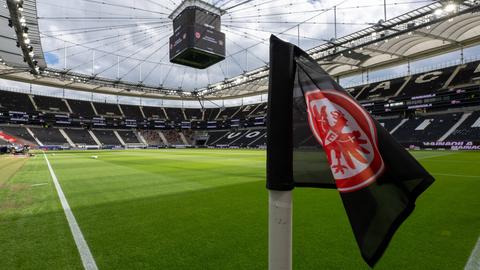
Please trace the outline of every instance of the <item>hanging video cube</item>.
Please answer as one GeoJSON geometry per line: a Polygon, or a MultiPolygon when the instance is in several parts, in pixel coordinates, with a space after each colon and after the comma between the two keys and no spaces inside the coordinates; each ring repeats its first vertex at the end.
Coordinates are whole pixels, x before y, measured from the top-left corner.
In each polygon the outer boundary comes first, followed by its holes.
{"type": "Polygon", "coordinates": [[[225,34],[221,32],[221,17],[223,11],[205,2],[196,0],[185,0],[170,16],[173,20],[173,26],[174,34],[170,38],[170,62],[195,68],[204,69],[217,63],[225,59],[225,34]]]}

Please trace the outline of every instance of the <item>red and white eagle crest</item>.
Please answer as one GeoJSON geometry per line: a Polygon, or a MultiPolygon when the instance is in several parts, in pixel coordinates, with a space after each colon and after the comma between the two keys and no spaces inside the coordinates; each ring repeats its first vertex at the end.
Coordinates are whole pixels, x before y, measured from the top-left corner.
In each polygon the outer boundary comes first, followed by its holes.
{"type": "Polygon", "coordinates": [[[348,95],[335,90],[317,90],[308,92],[306,96],[310,127],[316,138],[323,147],[328,159],[332,173],[336,181],[337,189],[341,192],[348,192],[360,189],[374,182],[381,174],[384,168],[384,163],[378,150],[376,128],[372,118],[348,95]]]}

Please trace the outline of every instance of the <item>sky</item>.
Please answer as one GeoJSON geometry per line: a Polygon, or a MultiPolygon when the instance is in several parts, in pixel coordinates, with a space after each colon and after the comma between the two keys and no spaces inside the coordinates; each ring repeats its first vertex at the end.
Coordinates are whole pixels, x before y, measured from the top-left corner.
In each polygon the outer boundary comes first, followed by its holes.
{"type": "MultiPolygon", "coordinates": [[[[339,37],[367,27],[383,18],[383,0],[310,0],[306,1],[294,0],[256,0],[237,6],[246,0],[209,0],[209,2],[228,11],[222,17],[222,30],[226,35],[227,58],[222,62],[204,70],[170,64],[168,53],[168,39],[173,34],[172,23],[168,16],[181,0],[66,0],[60,1],[38,0],[38,12],[43,48],[49,67],[60,69],[66,68],[72,71],[134,82],[142,82],[146,84],[190,91],[195,90],[265,65],[268,61],[268,38],[271,33],[277,33],[282,38],[298,44],[298,33],[300,33],[300,47],[308,49],[334,37],[334,14],[333,7],[337,5],[337,36],[339,37]]],[[[387,15],[391,18],[433,1],[409,0],[387,0],[387,15]]]]}
{"type": "MultiPolygon", "coordinates": [[[[366,28],[384,18],[383,5],[385,0],[252,0],[245,3],[245,0],[207,0],[212,4],[227,11],[222,17],[222,30],[226,35],[227,56],[225,60],[206,69],[200,70],[169,63],[167,39],[173,34],[172,23],[168,16],[178,5],[181,0],[65,0],[59,1],[37,0],[38,16],[44,54],[49,67],[115,79],[120,78],[126,81],[189,91],[195,90],[265,65],[268,61],[268,38],[272,33],[305,49],[309,49],[335,37],[335,15],[333,7],[336,7],[336,36],[340,37],[366,28]]],[[[82,98],[136,104],[147,100],[110,96],[57,89],[40,86],[32,86],[34,93],[46,93],[50,95],[82,98]]],[[[387,19],[400,15],[433,2],[428,0],[387,0],[387,19]]],[[[458,53],[453,53],[420,63],[417,68],[439,64],[444,62],[459,59],[458,53]]],[[[395,75],[401,76],[406,68],[399,67],[370,74],[372,79],[395,75]]],[[[346,85],[359,84],[359,76],[354,76],[340,81],[346,85]]],[[[18,88],[29,88],[25,84],[0,81],[0,85],[14,86],[18,88]]],[[[198,106],[198,104],[188,104],[177,102],[172,106],[198,106]]],[[[168,101],[151,101],[160,105],[168,101]]],[[[233,105],[246,101],[242,99],[233,105]]],[[[247,100],[254,103],[259,101],[247,100]]]]}

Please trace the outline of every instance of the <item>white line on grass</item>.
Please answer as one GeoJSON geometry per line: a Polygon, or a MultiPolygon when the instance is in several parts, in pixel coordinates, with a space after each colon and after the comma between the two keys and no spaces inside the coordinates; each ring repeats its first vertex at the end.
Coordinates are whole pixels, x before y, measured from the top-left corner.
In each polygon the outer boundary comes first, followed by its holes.
{"type": "Polygon", "coordinates": [[[48,183],[38,183],[40,184],[35,184],[31,185],[31,187],[35,187],[40,186],[48,185],[48,183]]]}
{"type": "Polygon", "coordinates": [[[44,152],[44,156],[53,181],[60,200],[75,242],[78,250],[85,270],[99,270],[89,248],[80,229],[61,187],[47,157],[44,152]]]}
{"type": "Polygon", "coordinates": [[[476,270],[480,269],[480,236],[475,246],[464,269],[467,270],[476,270]]]}

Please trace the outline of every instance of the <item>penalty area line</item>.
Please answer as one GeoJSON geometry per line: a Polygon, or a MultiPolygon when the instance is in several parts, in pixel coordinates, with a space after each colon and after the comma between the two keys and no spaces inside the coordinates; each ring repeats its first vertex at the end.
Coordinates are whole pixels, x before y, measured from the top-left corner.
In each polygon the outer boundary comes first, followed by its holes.
{"type": "Polygon", "coordinates": [[[44,157],[56,189],[59,198],[62,206],[70,228],[72,234],[81,258],[81,260],[85,270],[98,270],[98,268],[90,250],[86,242],[78,224],[76,220],[65,196],[57,178],[47,157],[45,153],[43,153],[44,157]]]}

